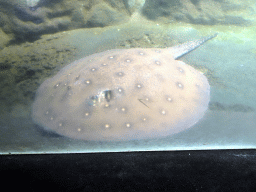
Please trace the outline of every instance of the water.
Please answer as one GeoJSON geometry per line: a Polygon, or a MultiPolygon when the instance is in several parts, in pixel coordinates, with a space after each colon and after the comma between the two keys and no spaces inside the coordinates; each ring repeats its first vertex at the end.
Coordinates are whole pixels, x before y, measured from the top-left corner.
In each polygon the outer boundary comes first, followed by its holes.
{"type": "MultiPolygon", "coordinates": [[[[65,11],[71,5],[64,1],[51,4],[47,1],[42,1],[36,9],[26,8],[24,3],[21,7],[18,0],[10,6],[15,10],[21,10],[21,14],[25,12],[26,20],[21,15],[16,15],[16,27],[10,25],[16,38],[9,37],[6,32],[1,32],[5,38],[1,41],[0,62],[1,73],[0,77],[1,89],[0,149],[0,153],[4,154],[13,153],[57,153],[123,151],[160,150],[226,149],[249,148],[255,148],[256,106],[255,98],[256,92],[255,71],[256,73],[255,27],[251,21],[255,20],[254,4],[245,4],[247,10],[225,7],[230,10],[225,20],[220,20],[213,21],[189,12],[193,18],[186,19],[181,15],[184,4],[176,0],[177,16],[179,12],[181,17],[173,17],[169,15],[170,5],[167,1],[155,4],[151,0],[144,4],[140,1],[132,1],[127,3],[131,16],[115,8],[113,14],[119,15],[123,20],[95,18],[92,13],[88,13],[95,25],[103,28],[88,28],[91,26],[83,23],[83,10],[88,9],[87,1],[81,1],[74,5],[79,12],[72,16],[67,13],[59,12],[52,15],[50,21],[45,19],[51,16],[44,15],[45,10],[54,10],[61,5],[65,11]],[[31,107],[34,100],[36,90],[43,81],[53,76],[62,68],[73,61],[92,54],[115,48],[154,47],[162,48],[176,45],[191,40],[199,39],[203,36],[211,35],[218,32],[218,36],[201,47],[180,59],[203,73],[208,79],[211,88],[209,108],[203,118],[190,129],[171,136],[161,138],[124,141],[92,141],[76,140],[49,132],[45,132],[31,120],[31,107]],[[151,14],[151,8],[157,9],[157,14],[151,14]],[[235,18],[231,9],[239,13],[235,18]],[[104,25],[110,25],[110,20],[116,22],[111,26],[104,25]],[[44,29],[42,23],[49,26],[44,29]],[[26,25],[30,26],[28,31],[26,25]]],[[[201,1],[200,5],[192,5],[204,9],[212,5],[204,5],[201,1]]],[[[110,5],[103,5],[106,9],[110,5]]],[[[119,7],[118,3],[113,7],[119,7]]],[[[219,4],[223,9],[224,5],[219,4]]]]}

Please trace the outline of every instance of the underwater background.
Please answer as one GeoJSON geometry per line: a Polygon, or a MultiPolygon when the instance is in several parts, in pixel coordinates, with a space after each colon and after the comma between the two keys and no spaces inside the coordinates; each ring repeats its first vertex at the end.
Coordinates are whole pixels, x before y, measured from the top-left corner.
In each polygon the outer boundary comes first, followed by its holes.
{"type": "Polygon", "coordinates": [[[58,0],[54,1],[46,0],[15,0],[11,1],[0,0],[0,143],[0,153],[4,154],[13,153],[57,153],[123,151],[162,150],[224,149],[255,148],[256,124],[255,103],[256,89],[256,42],[255,29],[256,5],[254,1],[228,0],[217,1],[211,0],[128,0],[94,0],[58,0]],[[76,140],[45,132],[31,120],[31,106],[35,98],[36,89],[47,79],[55,75],[60,69],[74,61],[92,54],[112,49],[145,48],[162,48],[174,46],[184,42],[201,38],[218,32],[218,36],[191,53],[179,59],[199,70],[207,77],[211,88],[209,107],[204,117],[190,129],[174,135],[163,138],[113,142],[76,140]]]}

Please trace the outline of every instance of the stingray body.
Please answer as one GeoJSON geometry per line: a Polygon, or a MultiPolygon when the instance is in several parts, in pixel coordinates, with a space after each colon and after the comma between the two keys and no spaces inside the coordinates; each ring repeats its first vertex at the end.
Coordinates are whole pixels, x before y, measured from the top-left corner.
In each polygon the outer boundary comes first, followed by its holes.
{"type": "Polygon", "coordinates": [[[193,126],[198,120],[202,118],[208,107],[210,95],[210,87],[206,77],[201,73],[183,62],[176,59],[194,49],[206,41],[216,36],[215,35],[197,41],[193,41],[174,47],[162,49],[150,48],[146,49],[142,48],[112,50],[94,54],[74,62],[60,70],[55,76],[47,80],[41,85],[37,91],[36,98],[32,108],[32,117],[34,121],[46,129],[71,138],[87,140],[122,140],[156,138],[171,135],[180,132],[193,126]]]}

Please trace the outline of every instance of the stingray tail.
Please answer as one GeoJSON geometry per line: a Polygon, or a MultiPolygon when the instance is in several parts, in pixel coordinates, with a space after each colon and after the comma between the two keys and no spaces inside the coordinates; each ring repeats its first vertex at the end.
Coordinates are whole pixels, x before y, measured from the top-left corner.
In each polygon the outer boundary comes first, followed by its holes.
{"type": "Polygon", "coordinates": [[[176,46],[172,47],[172,51],[174,52],[174,58],[175,60],[178,59],[183,56],[194,50],[209,40],[217,36],[218,34],[219,33],[215,33],[215,34],[201,39],[199,40],[190,41],[176,46]]]}

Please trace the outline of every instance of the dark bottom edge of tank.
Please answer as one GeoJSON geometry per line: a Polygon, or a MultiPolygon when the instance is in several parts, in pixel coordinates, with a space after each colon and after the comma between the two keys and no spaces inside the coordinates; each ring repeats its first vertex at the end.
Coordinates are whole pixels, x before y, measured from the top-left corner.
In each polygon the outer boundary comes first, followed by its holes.
{"type": "Polygon", "coordinates": [[[255,182],[256,178],[256,168],[255,164],[256,156],[256,150],[248,150],[215,150],[193,151],[164,151],[152,152],[96,153],[84,154],[78,153],[74,154],[14,155],[4,155],[0,156],[0,165],[1,173],[6,181],[19,181],[19,185],[10,185],[6,182],[2,181],[3,185],[7,184],[9,189],[18,187],[20,189],[25,188],[29,191],[45,191],[50,189],[57,191],[254,191],[256,186],[255,182]]]}

